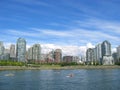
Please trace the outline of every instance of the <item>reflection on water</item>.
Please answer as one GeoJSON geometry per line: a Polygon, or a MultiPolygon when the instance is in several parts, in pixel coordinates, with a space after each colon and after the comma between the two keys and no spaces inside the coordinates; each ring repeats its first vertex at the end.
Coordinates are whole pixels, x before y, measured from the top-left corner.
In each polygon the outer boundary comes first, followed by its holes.
{"type": "Polygon", "coordinates": [[[29,70],[11,71],[0,71],[0,90],[120,90],[120,69],[118,69],[98,70],[92,69],[94,70],[86,70],[82,69],[84,70],[29,70]]]}

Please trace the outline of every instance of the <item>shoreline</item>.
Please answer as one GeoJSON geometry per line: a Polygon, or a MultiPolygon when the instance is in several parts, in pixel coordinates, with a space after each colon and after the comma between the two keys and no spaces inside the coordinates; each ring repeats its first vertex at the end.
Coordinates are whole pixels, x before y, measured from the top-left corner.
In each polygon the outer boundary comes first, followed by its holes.
{"type": "Polygon", "coordinates": [[[103,66],[105,65],[99,66],[89,66],[85,65],[87,66],[63,66],[65,67],[57,66],[46,66],[34,67],[20,66],[0,66],[0,71],[9,70],[64,70],[77,69],[120,69],[120,66],[114,65],[109,66],[111,65],[108,66],[103,66]]]}

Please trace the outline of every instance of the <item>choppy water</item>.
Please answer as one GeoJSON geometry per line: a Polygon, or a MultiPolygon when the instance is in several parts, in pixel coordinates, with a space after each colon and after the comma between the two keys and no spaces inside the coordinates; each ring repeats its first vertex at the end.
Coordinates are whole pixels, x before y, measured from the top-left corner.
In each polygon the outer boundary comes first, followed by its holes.
{"type": "Polygon", "coordinates": [[[0,71],[0,90],[120,90],[120,69],[108,69],[106,70],[102,69],[96,70],[98,69],[88,70],[82,69],[84,70],[29,70],[11,71],[0,71]],[[72,77],[68,76],[71,74],[72,74],[72,77]]]}

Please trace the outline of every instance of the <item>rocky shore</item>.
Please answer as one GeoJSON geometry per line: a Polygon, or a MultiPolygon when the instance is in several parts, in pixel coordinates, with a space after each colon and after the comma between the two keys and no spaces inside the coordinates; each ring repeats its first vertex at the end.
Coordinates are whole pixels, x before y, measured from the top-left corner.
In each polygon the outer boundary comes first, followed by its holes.
{"type": "Polygon", "coordinates": [[[89,66],[85,65],[87,66],[63,66],[65,67],[57,66],[45,66],[33,67],[19,66],[0,66],[0,71],[5,70],[54,70],[67,69],[120,69],[120,66],[115,65],[109,66],[103,66],[105,65],[99,66],[89,66]]]}

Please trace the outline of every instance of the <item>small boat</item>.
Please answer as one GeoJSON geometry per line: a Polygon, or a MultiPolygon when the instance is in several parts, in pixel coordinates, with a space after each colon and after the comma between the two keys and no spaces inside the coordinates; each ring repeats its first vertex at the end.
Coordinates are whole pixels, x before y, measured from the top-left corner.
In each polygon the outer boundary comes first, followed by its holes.
{"type": "Polygon", "coordinates": [[[73,77],[75,75],[73,74],[69,74],[65,77],[73,77]]]}

